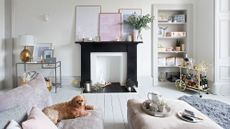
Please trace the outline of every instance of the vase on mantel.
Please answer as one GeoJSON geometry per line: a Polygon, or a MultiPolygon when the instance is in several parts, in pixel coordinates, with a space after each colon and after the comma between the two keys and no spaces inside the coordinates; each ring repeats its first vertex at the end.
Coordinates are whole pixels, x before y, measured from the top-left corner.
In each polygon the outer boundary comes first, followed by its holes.
{"type": "Polygon", "coordinates": [[[142,39],[141,30],[134,29],[133,31],[132,38],[133,41],[142,41],[142,39]]]}

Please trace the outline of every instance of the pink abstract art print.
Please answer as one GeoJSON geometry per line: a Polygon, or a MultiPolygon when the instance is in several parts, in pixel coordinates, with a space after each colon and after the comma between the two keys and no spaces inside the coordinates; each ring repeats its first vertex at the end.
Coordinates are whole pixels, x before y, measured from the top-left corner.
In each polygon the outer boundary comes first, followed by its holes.
{"type": "Polygon", "coordinates": [[[100,31],[99,29],[100,39],[102,41],[116,41],[120,40],[121,34],[121,14],[119,13],[100,13],[100,31]]]}

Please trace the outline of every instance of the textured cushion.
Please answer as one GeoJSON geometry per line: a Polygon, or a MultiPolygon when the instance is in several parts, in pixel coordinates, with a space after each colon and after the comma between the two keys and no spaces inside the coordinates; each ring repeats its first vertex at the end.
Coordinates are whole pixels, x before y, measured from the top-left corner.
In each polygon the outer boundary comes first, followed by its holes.
{"type": "Polygon", "coordinates": [[[90,111],[91,114],[88,116],[83,117],[79,117],[74,119],[63,120],[59,122],[57,126],[58,126],[59,129],[103,129],[103,116],[102,111],[101,109],[98,109],[90,111]]]}
{"type": "Polygon", "coordinates": [[[169,100],[167,101],[172,110],[172,114],[170,116],[163,118],[150,116],[143,112],[141,108],[141,103],[143,102],[136,100],[129,100],[128,103],[128,110],[127,114],[128,118],[128,124],[130,128],[131,129],[222,129],[222,128],[206,116],[185,102],[178,100],[169,100]],[[196,123],[185,122],[177,117],[176,114],[179,111],[184,111],[182,110],[186,109],[194,111],[197,115],[202,117],[204,120],[200,122],[196,123]]]}
{"type": "Polygon", "coordinates": [[[23,129],[57,129],[57,128],[53,122],[38,108],[37,107],[33,107],[31,110],[31,111],[28,117],[28,120],[22,123],[22,125],[23,129]]]}
{"type": "Polygon", "coordinates": [[[20,125],[14,120],[11,120],[9,124],[6,128],[7,129],[22,129],[20,125]]]}

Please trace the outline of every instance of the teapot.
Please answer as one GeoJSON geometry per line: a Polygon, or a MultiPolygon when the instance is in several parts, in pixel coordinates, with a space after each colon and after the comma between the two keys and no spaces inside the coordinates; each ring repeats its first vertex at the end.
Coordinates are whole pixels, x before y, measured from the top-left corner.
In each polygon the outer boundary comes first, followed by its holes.
{"type": "Polygon", "coordinates": [[[147,96],[149,100],[153,102],[153,103],[160,104],[162,100],[162,95],[158,92],[149,92],[147,96]]]}

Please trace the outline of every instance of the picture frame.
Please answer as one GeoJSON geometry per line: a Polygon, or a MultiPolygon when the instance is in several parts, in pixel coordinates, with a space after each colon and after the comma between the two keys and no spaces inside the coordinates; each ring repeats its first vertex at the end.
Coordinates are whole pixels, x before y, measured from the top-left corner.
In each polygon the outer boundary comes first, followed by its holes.
{"type": "Polygon", "coordinates": [[[138,8],[121,8],[120,10],[119,8],[119,13],[121,13],[122,20],[121,18],[122,24],[122,40],[126,41],[129,35],[132,34],[133,29],[130,25],[124,24],[125,20],[127,20],[129,16],[134,15],[134,14],[137,15],[142,15],[142,9],[138,8]]]}
{"type": "Polygon", "coordinates": [[[121,37],[121,14],[119,13],[100,13],[99,16],[100,21],[99,22],[99,27],[100,29],[99,28],[100,41],[119,41],[121,37]]]}
{"type": "Polygon", "coordinates": [[[37,43],[35,47],[34,54],[34,61],[40,61],[44,58],[43,57],[44,50],[51,49],[52,49],[53,44],[51,43],[37,43]]]}
{"type": "Polygon", "coordinates": [[[54,50],[52,49],[45,49],[43,52],[43,59],[46,59],[53,58],[54,54],[54,50]]]}
{"type": "Polygon", "coordinates": [[[87,39],[95,40],[98,39],[99,33],[99,15],[101,12],[101,6],[99,5],[77,5],[76,8],[76,35],[75,40],[78,41],[83,41],[87,39]]]}

